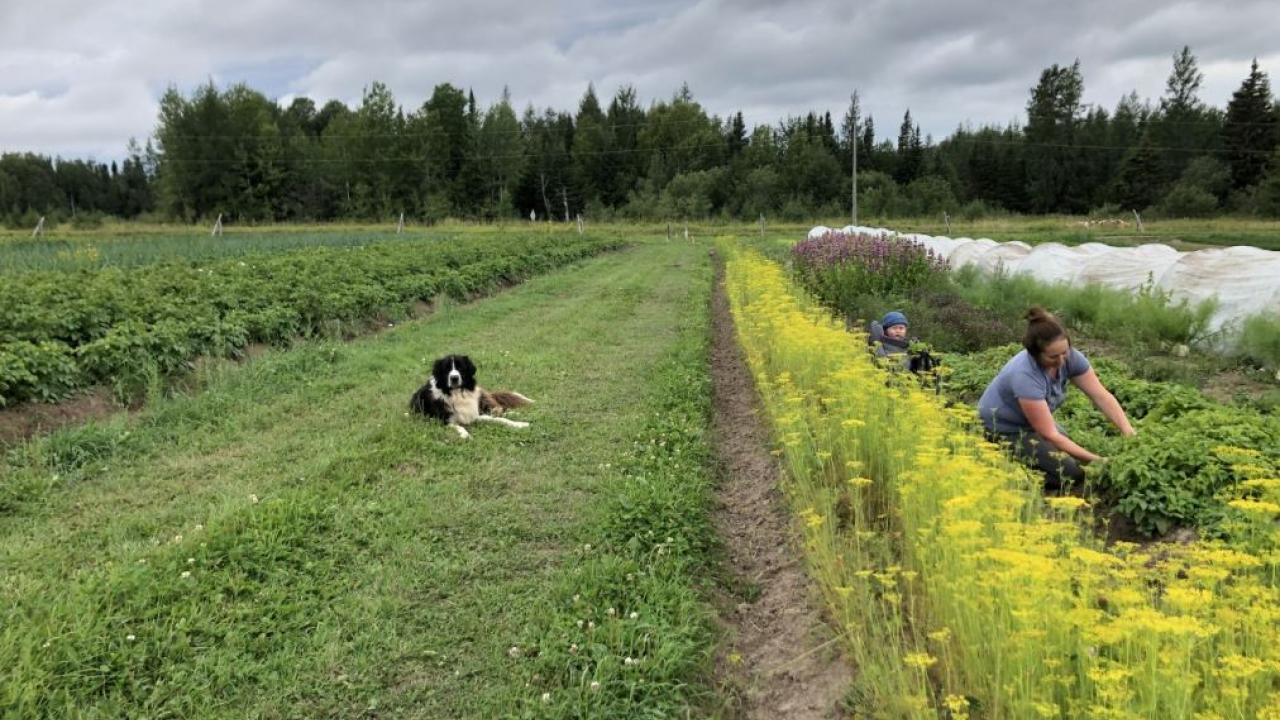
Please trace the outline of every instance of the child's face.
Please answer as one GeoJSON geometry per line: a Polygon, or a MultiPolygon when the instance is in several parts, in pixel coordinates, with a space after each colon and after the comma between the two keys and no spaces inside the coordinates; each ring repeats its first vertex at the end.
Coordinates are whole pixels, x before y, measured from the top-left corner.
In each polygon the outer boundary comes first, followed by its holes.
{"type": "Polygon", "coordinates": [[[900,340],[905,338],[907,334],[907,326],[898,324],[900,325],[894,325],[884,330],[885,336],[895,339],[900,340]]]}

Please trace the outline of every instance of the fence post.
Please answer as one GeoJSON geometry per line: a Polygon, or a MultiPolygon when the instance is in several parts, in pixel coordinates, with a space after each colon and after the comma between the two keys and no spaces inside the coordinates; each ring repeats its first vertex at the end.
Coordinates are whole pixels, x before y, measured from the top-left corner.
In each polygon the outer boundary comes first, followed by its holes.
{"type": "Polygon", "coordinates": [[[36,237],[43,233],[44,229],[45,220],[45,216],[41,216],[32,234],[32,238],[36,237]]]}
{"type": "Polygon", "coordinates": [[[211,236],[221,236],[223,233],[223,227],[222,218],[224,214],[220,213],[217,218],[213,227],[211,231],[211,236]]]}

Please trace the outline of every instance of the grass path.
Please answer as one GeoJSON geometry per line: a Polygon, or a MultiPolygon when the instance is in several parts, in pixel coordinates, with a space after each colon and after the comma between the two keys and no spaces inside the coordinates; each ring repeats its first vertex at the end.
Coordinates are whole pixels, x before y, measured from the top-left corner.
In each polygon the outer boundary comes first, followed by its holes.
{"type": "Polygon", "coordinates": [[[536,611],[548,579],[564,567],[601,509],[592,501],[618,479],[612,467],[645,419],[646,372],[676,343],[681,316],[710,277],[705,250],[685,243],[640,246],[538,278],[492,299],[454,308],[358,342],[271,355],[224,377],[199,397],[163,402],[130,427],[120,419],[61,434],[38,446],[41,462],[0,479],[36,488],[0,521],[0,712],[22,717],[280,718],[327,717],[495,717],[509,712],[522,689],[506,650],[536,611]],[[425,376],[427,361],[446,352],[471,353],[489,387],[518,389],[539,402],[520,416],[533,424],[527,431],[481,425],[465,443],[444,428],[404,416],[408,397],[425,376]]]}

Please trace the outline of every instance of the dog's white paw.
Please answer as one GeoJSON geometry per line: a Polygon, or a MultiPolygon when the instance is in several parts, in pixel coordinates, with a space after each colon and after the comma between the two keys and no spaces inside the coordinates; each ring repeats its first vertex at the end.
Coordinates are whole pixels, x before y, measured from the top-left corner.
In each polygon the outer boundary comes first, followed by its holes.
{"type": "Polygon", "coordinates": [[[528,422],[520,421],[512,421],[511,426],[517,428],[526,428],[530,425],[528,422]]]}

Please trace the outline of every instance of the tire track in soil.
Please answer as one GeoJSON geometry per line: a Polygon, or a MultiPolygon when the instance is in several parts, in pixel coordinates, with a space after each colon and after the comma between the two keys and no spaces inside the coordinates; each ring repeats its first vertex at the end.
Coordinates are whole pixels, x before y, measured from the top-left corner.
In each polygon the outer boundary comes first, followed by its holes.
{"type": "Polygon", "coordinates": [[[753,381],[737,343],[724,282],[723,262],[716,257],[716,285],[712,300],[712,369],[715,443],[720,480],[714,521],[725,548],[725,575],[738,591],[723,593],[719,623],[725,636],[716,656],[716,674],[726,700],[725,717],[735,720],[777,718],[816,720],[849,716],[840,705],[855,676],[851,665],[841,654],[832,628],[824,621],[816,588],[806,573],[802,555],[779,484],[783,470],[769,451],[771,439],[758,405],[753,381]]]}

